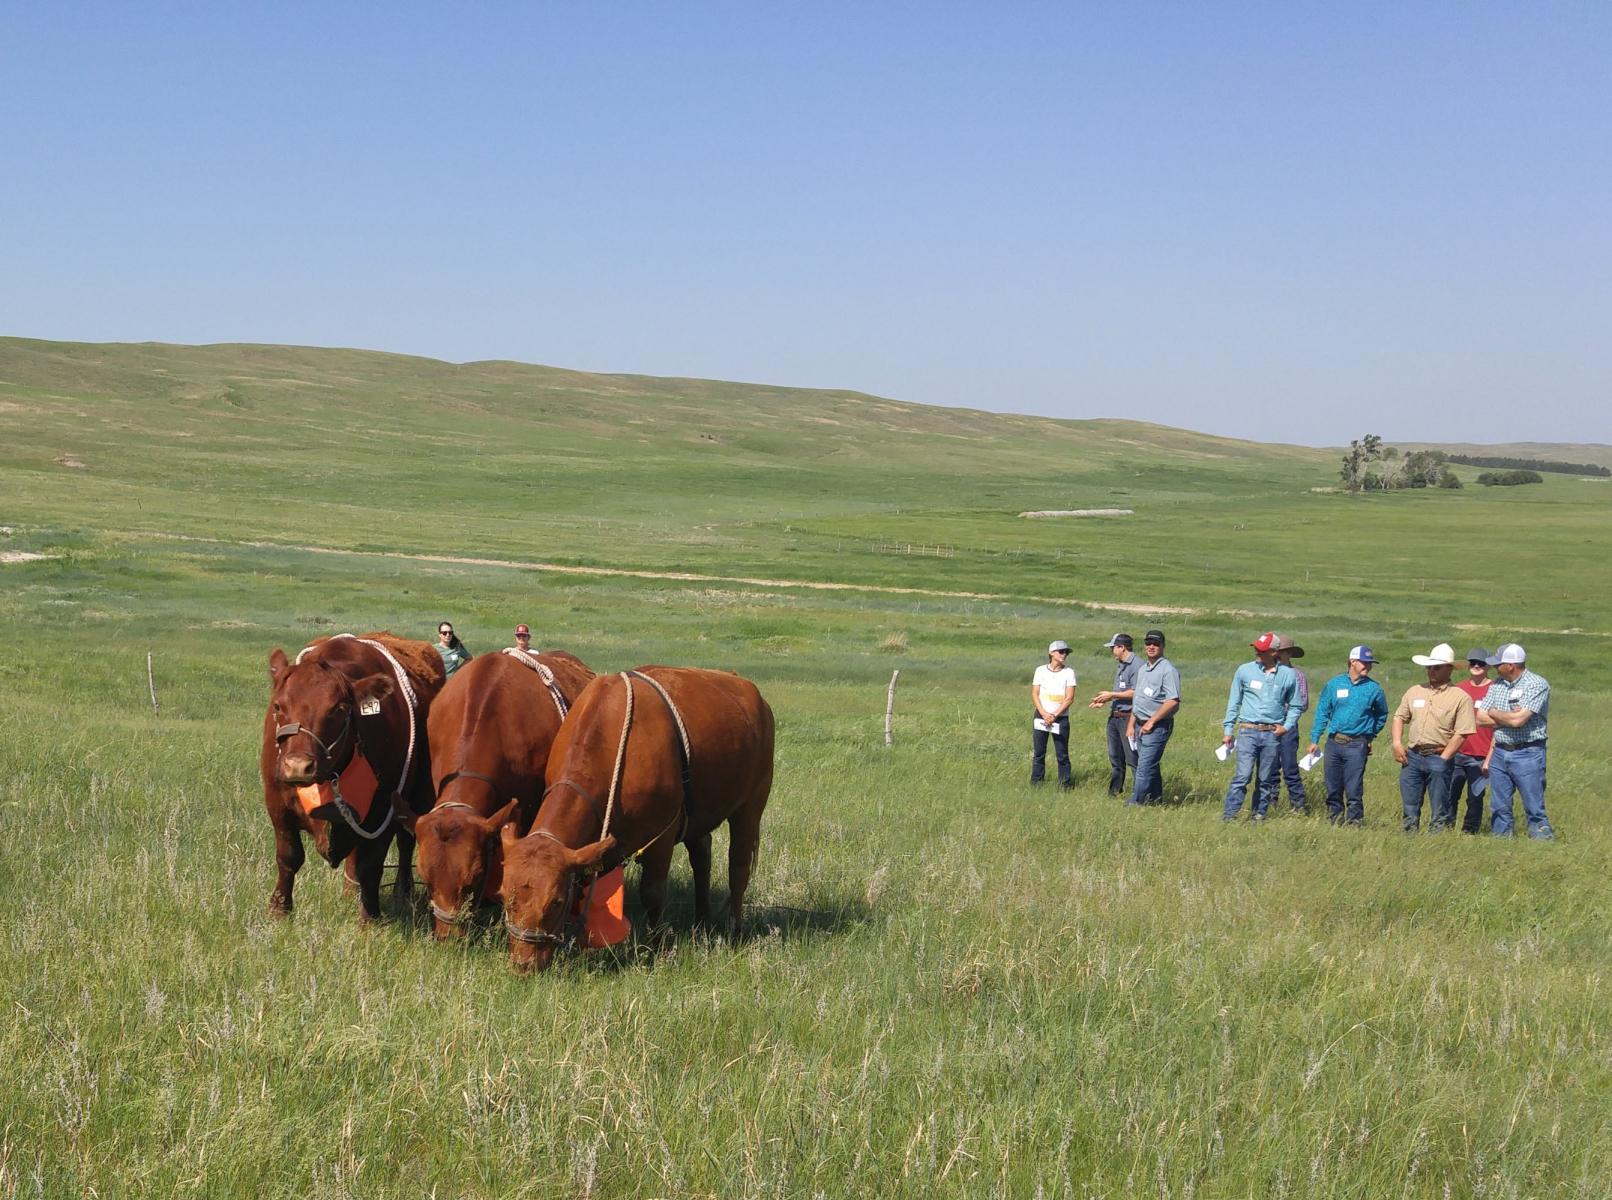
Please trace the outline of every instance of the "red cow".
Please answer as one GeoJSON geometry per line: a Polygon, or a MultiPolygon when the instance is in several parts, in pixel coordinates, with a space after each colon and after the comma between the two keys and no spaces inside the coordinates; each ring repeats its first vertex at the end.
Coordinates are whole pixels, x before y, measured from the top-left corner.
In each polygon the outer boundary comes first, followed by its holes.
{"type": "Polygon", "coordinates": [[[428,806],[432,790],[426,728],[429,709],[445,679],[441,658],[428,643],[409,641],[382,632],[315,639],[291,662],[279,647],[270,655],[271,700],[265,717],[260,762],[267,811],[275,831],[278,880],[268,902],[271,912],[292,912],[294,879],[305,858],[301,834],[311,834],[318,850],[334,868],[352,854],[364,921],[380,915],[379,886],[386,852],[395,835],[399,846],[399,889],[410,891],[413,838],[394,821],[394,793],[428,806]]]}

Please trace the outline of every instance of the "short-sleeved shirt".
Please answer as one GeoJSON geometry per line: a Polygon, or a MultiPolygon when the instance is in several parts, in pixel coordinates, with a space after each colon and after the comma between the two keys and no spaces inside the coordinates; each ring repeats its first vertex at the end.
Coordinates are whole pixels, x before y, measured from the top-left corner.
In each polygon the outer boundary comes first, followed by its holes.
{"type": "Polygon", "coordinates": [[[1167,700],[1181,701],[1180,679],[1178,669],[1165,657],[1161,656],[1155,663],[1142,662],[1135,681],[1135,696],[1133,702],[1133,713],[1138,722],[1144,722],[1152,717],[1167,700]]]}
{"type": "Polygon", "coordinates": [[[1487,711],[1508,712],[1527,708],[1533,715],[1519,728],[1498,727],[1493,728],[1494,746],[1502,748],[1510,748],[1545,741],[1547,734],[1547,717],[1551,687],[1544,678],[1526,669],[1516,680],[1509,682],[1503,679],[1495,680],[1479,706],[1487,711]]]}
{"type": "Polygon", "coordinates": [[[462,644],[457,646],[444,646],[439,643],[435,646],[442,659],[446,678],[450,677],[462,666],[470,660],[471,656],[462,644]]]}
{"type": "Polygon", "coordinates": [[[1456,734],[1471,735],[1477,728],[1472,698],[1458,687],[1447,685],[1438,689],[1419,683],[1406,691],[1395,714],[1396,719],[1407,723],[1404,744],[1412,748],[1444,747],[1456,734]]]}
{"type": "Polygon", "coordinates": [[[1050,665],[1044,665],[1037,668],[1032,681],[1041,702],[1042,707],[1049,711],[1056,712],[1076,687],[1076,675],[1072,668],[1064,667],[1055,671],[1050,665]]]}
{"type": "MultiPolygon", "coordinates": [[[[1473,734],[1467,737],[1460,747],[1459,754],[1482,758],[1488,755],[1493,739],[1494,730],[1480,725],[1473,734]]],[[[1473,698],[1475,707],[1482,707],[1479,703],[1487,694],[1493,682],[1491,679],[1477,684],[1469,679],[1460,681],[1455,686],[1464,691],[1473,698]]]]}
{"type": "MultiPolygon", "coordinates": [[[[1133,653],[1128,660],[1117,663],[1113,691],[1118,692],[1134,690],[1137,677],[1142,667],[1143,659],[1141,655],[1133,653]]],[[[1132,711],[1133,705],[1131,700],[1115,699],[1111,705],[1113,714],[1125,714],[1132,711]]]]}

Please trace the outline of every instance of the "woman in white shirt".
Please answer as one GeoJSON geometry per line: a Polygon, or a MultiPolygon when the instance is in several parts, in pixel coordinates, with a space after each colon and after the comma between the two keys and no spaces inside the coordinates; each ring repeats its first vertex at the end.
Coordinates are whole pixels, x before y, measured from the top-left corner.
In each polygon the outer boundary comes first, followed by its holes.
{"type": "Polygon", "coordinates": [[[1068,752],[1069,724],[1068,713],[1074,699],[1077,681],[1074,671],[1065,665],[1070,647],[1062,639],[1050,643],[1048,651],[1049,665],[1037,667],[1032,684],[1032,694],[1035,707],[1031,784],[1039,784],[1044,781],[1046,748],[1049,735],[1053,742],[1061,786],[1067,789],[1073,786],[1068,752]]]}

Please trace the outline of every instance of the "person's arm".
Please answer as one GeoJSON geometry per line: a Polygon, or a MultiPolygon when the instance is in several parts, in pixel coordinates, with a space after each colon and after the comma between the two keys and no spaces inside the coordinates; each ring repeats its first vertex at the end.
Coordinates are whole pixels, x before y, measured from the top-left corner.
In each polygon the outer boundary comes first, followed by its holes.
{"type": "Polygon", "coordinates": [[[1134,741],[1137,735],[1136,717],[1133,710],[1127,714],[1126,736],[1127,740],[1134,741]]]}
{"type": "Polygon", "coordinates": [[[1297,671],[1289,671],[1293,683],[1289,691],[1282,726],[1276,731],[1279,737],[1284,735],[1287,730],[1294,730],[1298,728],[1300,717],[1303,710],[1299,702],[1299,687],[1297,679],[1297,671]]]}
{"type": "Polygon", "coordinates": [[[1134,701],[1135,691],[1134,685],[1130,689],[1113,691],[1099,691],[1090,703],[1090,707],[1097,708],[1115,700],[1134,701]]]}
{"type": "Polygon", "coordinates": [[[1162,702],[1154,714],[1144,724],[1141,728],[1141,732],[1151,732],[1157,723],[1171,716],[1179,706],[1179,700],[1171,698],[1162,702]]]}
{"type": "MultiPolygon", "coordinates": [[[[1392,720],[1392,738],[1393,756],[1396,762],[1403,766],[1408,762],[1407,752],[1402,740],[1405,719],[1397,711],[1392,720]]],[[[1405,707],[1402,703],[1401,710],[1405,707]]]]}
{"type": "Polygon", "coordinates": [[[1318,702],[1315,715],[1312,723],[1311,740],[1308,752],[1313,756],[1317,751],[1330,723],[1334,701],[1333,689],[1327,688],[1318,702]]]}
{"type": "Polygon", "coordinates": [[[1456,715],[1452,723],[1452,738],[1440,755],[1448,762],[1452,761],[1465,739],[1476,732],[1475,709],[1471,697],[1462,689],[1457,689],[1459,697],[1456,715]]]}
{"type": "Polygon", "coordinates": [[[1068,686],[1062,702],[1051,719],[1055,720],[1062,717],[1069,710],[1073,703],[1077,687],[1077,680],[1071,671],[1068,682],[1068,686]]]}
{"type": "Polygon", "coordinates": [[[1526,724],[1535,714],[1532,710],[1525,708],[1518,708],[1509,712],[1489,711],[1481,714],[1489,718],[1488,725],[1511,728],[1519,728],[1526,724]]]}
{"type": "Polygon", "coordinates": [[[1388,721],[1388,709],[1385,692],[1378,686],[1370,702],[1369,714],[1372,721],[1372,729],[1369,737],[1374,740],[1382,731],[1388,721]]]}
{"type": "Polygon", "coordinates": [[[1042,704],[1040,690],[1036,683],[1032,682],[1031,688],[1034,707],[1039,717],[1044,721],[1051,720],[1042,704]]]}
{"type": "Polygon", "coordinates": [[[1223,721],[1223,743],[1229,745],[1235,741],[1233,731],[1240,710],[1244,689],[1244,681],[1240,667],[1233,679],[1229,693],[1227,708],[1223,721]]]}

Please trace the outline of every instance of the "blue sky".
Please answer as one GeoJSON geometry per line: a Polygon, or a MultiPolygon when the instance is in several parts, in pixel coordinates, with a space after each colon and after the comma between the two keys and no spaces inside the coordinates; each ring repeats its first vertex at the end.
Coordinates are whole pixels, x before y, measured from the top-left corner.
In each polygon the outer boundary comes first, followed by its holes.
{"type": "Polygon", "coordinates": [[[0,8],[0,333],[78,340],[249,341],[358,346],[456,359],[507,358],[580,368],[851,388],[918,401],[1075,417],[1124,416],[1267,440],[1330,444],[1373,430],[1394,439],[1612,441],[1612,8],[1602,5],[747,5],[6,5],[0,8]]]}

